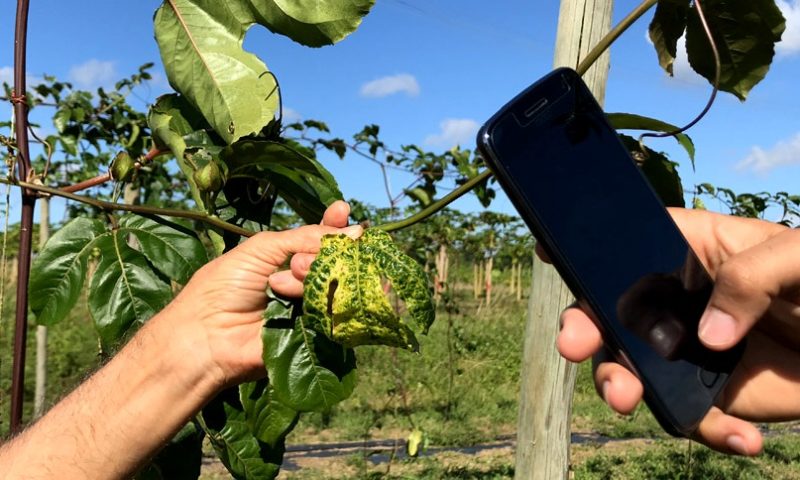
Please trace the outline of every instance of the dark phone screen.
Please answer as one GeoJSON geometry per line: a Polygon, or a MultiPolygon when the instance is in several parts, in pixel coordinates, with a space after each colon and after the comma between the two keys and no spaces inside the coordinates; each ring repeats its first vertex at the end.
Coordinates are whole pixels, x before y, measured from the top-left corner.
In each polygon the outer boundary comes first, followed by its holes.
{"type": "Polygon", "coordinates": [[[697,325],[712,288],[711,280],[612,129],[596,101],[580,79],[572,71],[558,71],[516,98],[488,123],[482,138],[491,153],[501,183],[526,221],[546,248],[575,295],[588,301],[599,320],[606,339],[620,349],[645,385],[646,399],[660,411],[662,424],[674,433],[688,434],[705,414],[738,358],[739,352],[712,352],[697,341],[697,325]]]}

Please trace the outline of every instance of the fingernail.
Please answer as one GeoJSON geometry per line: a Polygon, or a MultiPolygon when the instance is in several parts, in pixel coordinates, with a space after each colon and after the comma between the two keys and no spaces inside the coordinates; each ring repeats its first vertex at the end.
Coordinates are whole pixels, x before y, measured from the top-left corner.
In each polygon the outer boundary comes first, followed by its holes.
{"type": "Polygon", "coordinates": [[[355,240],[361,236],[363,232],[363,227],[360,225],[352,225],[342,229],[342,233],[355,240]]]}
{"type": "Polygon", "coordinates": [[[715,308],[711,307],[705,311],[700,321],[699,328],[699,336],[707,345],[726,345],[732,343],[735,335],[737,324],[735,319],[730,315],[715,308]]]}
{"type": "Polygon", "coordinates": [[[732,435],[726,438],[726,443],[728,447],[736,453],[743,455],[748,455],[748,452],[745,441],[741,436],[736,435],[732,435]]]}
{"type": "Polygon", "coordinates": [[[610,386],[610,381],[604,381],[601,388],[603,397],[603,398],[607,404],[608,402],[608,393],[610,386]]]}

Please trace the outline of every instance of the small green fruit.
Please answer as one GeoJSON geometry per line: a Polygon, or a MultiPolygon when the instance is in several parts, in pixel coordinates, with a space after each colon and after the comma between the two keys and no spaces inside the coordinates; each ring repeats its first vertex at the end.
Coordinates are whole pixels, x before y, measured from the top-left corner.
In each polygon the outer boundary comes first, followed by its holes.
{"type": "Polygon", "coordinates": [[[211,161],[193,173],[193,178],[198,188],[202,192],[208,192],[212,193],[220,191],[225,184],[222,171],[216,162],[211,161]]]}
{"type": "Polygon", "coordinates": [[[122,151],[117,154],[112,162],[110,170],[111,176],[113,180],[123,182],[129,182],[133,180],[137,171],[136,167],[136,163],[126,152],[122,151]]]}

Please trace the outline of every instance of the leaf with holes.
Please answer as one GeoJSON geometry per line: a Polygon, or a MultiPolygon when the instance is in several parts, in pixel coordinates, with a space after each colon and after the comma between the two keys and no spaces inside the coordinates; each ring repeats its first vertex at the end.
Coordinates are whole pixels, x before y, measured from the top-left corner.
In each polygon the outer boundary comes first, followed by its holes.
{"type": "Polygon", "coordinates": [[[434,309],[431,292],[426,275],[419,264],[399,250],[387,233],[377,229],[367,229],[357,241],[343,235],[331,235],[323,237],[321,249],[305,280],[304,306],[305,314],[313,327],[334,341],[348,347],[371,344],[378,344],[418,350],[418,343],[414,331],[426,333],[434,319],[434,309]],[[383,288],[383,278],[389,281],[397,294],[405,303],[406,321],[397,314],[389,302],[383,288]]]}
{"type": "Polygon", "coordinates": [[[323,335],[309,328],[300,312],[300,307],[272,297],[265,313],[266,322],[262,330],[263,358],[276,398],[283,404],[296,411],[327,411],[336,404],[350,396],[355,386],[356,378],[356,362],[353,350],[333,342],[323,335]]]}
{"type": "Polygon", "coordinates": [[[101,258],[91,282],[88,303],[90,313],[98,332],[104,352],[113,351],[133,328],[140,326],[167,305],[172,298],[171,286],[156,274],[144,255],[130,247],[126,242],[126,234],[116,230],[97,238],[94,244],[100,251],[101,258]]]}
{"type": "Polygon", "coordinates": [[[95,239],[105,233],[105,227],[101,221],[84,218],[76,218],[67,223],[52,236],[33,262],[29,285],[31,309],[35,315],[37,324],[50,326],[59,322],[67,315],[76,302],[82,291],[87,272],[87,264],[95,239]]]}

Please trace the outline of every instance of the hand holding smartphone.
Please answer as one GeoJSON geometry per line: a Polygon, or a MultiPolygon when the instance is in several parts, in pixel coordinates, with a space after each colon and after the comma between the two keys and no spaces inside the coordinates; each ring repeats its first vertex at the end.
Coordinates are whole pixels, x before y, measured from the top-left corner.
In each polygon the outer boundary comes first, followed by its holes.
{"type": "Polygon", "coordinates": [[[645,401],[664,429],[674,435],[690,436],[715,401],[742,354],[743,344],[722,353],[706,349],[697,338],[697,325],[713,287],[711,279],[604,116],[603,111],[577,73],[569,69],[558,69],[535,83],[498,111],[482,128],[478,137],[479,150],[501,185],[576,297],[588,306],[607,343],[619,361],[633,371],[643,383],[645,401]]]}

